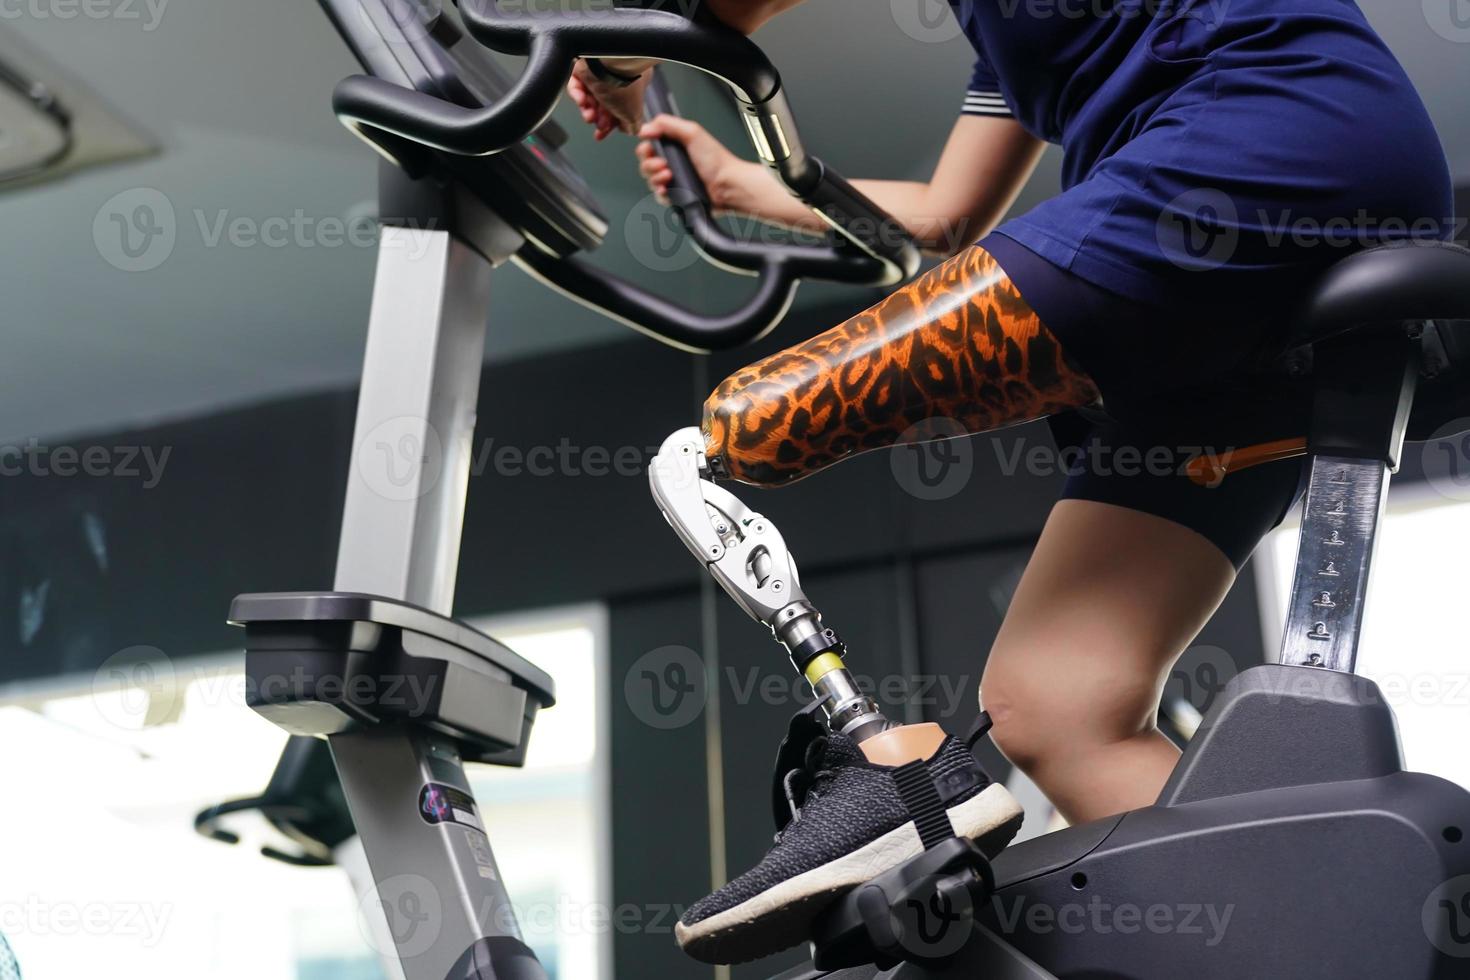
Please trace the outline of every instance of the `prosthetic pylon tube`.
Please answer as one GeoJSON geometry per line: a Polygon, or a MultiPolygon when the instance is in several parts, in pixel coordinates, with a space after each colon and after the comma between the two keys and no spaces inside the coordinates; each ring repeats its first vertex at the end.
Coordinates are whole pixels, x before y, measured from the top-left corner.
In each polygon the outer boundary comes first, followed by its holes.
{"type": "Polygon", "coordinates": [[[689,550],[704,563],[711,575],[748,615],[769,627],[823,705],[829,728],[861,742],[892,727],[871,698],[863,694],[842,660],[845,649],[835,630],[824,626],[820,613],[809,601],[800,585],[797,567],[778,528],[712,481],[703,436],[698,426],[680,429],[666,439],[648,471],[652,493],[665,518],[689,550]]]}

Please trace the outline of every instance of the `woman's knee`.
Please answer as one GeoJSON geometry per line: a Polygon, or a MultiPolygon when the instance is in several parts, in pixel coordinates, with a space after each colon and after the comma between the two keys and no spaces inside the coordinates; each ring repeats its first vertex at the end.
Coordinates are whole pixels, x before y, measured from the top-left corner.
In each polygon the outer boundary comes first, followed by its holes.
{"type": "Polygon", "coordinates": [[[991,717],[990,738],[1006,758],[1023,771],[1031,772],[1061,748],[1059,732],[1065,729],[1065,716],[1068,709],[1067,698],[1036,684],[1033,679],[1011,673],[987,670],[981,685],[981,706],[991,717]]]}
{"type": "Polygon", "coordinates": [[[1030,774],[1062,756],[1084,755],[1094,748],[1117,744],[1151,729],[1156,714],[1159,692],[1146,680],[1129,681],[1116,675],[1099,677],[1061,657],[1048,657],[1044,651],[1036,650],[1021,664],[1003,656],[1000,661],[1011,661],[998,666],[994,655],[981,683],[981,707],[990,714],[993,724],[989,737],[1015,766],[1030,774]]]}

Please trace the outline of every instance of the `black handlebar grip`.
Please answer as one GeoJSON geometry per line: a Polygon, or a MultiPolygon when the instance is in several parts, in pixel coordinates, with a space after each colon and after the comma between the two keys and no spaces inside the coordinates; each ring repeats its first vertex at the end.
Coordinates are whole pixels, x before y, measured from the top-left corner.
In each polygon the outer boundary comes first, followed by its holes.
{"type": "MultiPolygon", "coordinates": [[[[669,165],[672,175],[668,191],[671,206],[682,214],[686,208],[699,207],[707,212],[712,211],[712,202],[706,185],[693,164],[685,146],[675,139],[661,138],[655,141],[660,153],[669,165]]],[[[648,119],[658,115],[682,116],[661,72],[656,70],[645,92],[644,107],[648,119]]]]}

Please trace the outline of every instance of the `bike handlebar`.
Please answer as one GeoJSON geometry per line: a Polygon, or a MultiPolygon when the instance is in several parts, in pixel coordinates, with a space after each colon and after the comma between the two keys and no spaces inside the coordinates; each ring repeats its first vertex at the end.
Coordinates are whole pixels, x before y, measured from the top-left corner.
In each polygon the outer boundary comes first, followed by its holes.
{"type": "MultiPolygon", "coordinates": [[[[757,154],[771,171],[838,234],[837,244],[749,243],[728,235],[715,219],[708,194],[681,144],[661,139],[661,150],[674,173],[669,197],[680,222],[704,258],[727,269],[760,276],[758,293],[734,313],[710,316],[689,311],[574,258],[554,259],[530,245],[518,258],[521,265],[552,286],[614,318],[682,347],[701,350],[747,342],[766,333],[786,312],[800,278],[812,278],[866,286],[894,286],[915,274],[921,258],[915,244],[890,215],[805,151],[776,69],[754,41],[718,23],[657,9],[618,7],[596,12],[503,12],[494,0],[458,0],[465,27],[477,41],[497,51],[528,57],[522,73],[503,97],[488,106],[468,107],[373,76],[353,76],[338,84],[332,103],[342,122],[370,142],[382,142],[382,134],[459,156],[488,156],[520,143],[547,120],[562,94],[579,57],[631,57],[677,62],[714,76],[732,92],[757,154]]],[[[648,85],[646,107],[650,114],[678,111],[661,77],[648,85]]]]}

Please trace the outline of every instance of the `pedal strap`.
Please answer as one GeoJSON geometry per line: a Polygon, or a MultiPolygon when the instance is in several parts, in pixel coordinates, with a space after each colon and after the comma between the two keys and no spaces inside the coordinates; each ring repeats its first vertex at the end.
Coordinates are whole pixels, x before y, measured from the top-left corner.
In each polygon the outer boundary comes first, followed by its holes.
{"type": "Polygon", "coordinates": [[[937,788],[926,763],[916,760],[895,768],[892,774],[899,791],[900,797],[914,822],[924,848],[928,850],[947,840],[956,836],[955,832],[937,788]]]}
{"type": "Polygon", "coordinates": [[[792,819],[791,804],[788,798],[787,776],[793,771],[804,768],[808,748],[814,740],[827,734],[823,720],[823,710],[821,701],[815,701],[795,713],[789,723],[787,734],[779,746],[775,762],[771,792],[772,814],[777,832],[783,830],[792,819]]]}
{"type": "Polygon", "coordinates": [[[973,754],[974,750],[979,741],[987,735],[993,727],[994,723],[992,718],[987,711],[981,711],[976,720],[971,727],[964,738],[964,742],[973,754]]]}

